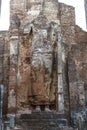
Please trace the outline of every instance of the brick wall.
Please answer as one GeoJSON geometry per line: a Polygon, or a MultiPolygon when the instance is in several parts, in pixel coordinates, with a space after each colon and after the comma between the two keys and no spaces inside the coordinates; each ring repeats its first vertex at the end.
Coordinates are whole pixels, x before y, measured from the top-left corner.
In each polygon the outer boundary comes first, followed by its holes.
{"type": "Polygon", "coordinates": [[[75,11],[74,7],[66,5],[67,4],[60,3],[59,8],[60,6],[60,13],[59,11],[60,15],[61,22],[62,38],[62,49],[63,53],[62,57],[63,63],[63,77],[64,93],[64,98],[65,106],[65,110],[69,115],[70,105],[71,105],[70,100],[70,90],[69,90],[71,87],[69,83],[68,68],[69,70],[68,65],[68,61],[69,53],[71,50],[71,46],[74,44],[76,44],[75,39],[75,11]]]}
{"type": "MultiPolygon", "coordinates": [[[[59,6],[57,0],[52,1],[50,0],[46,0],[44,4],[44,1],[43,3],[39,0],[27,0],[26,3],[22,0],[18,1],[13,0],[15,1],[11,1],[10,9],[11,13],[10,18],[11,18],[10,23],[10,31],[9,29],[10,35],[10,40],[9,44],[10,48],[10,61],[9,82],[9,95],[8,99],[9,103],[8,104],[9,112],[16,112],[16,108],[18,111],[27,109],[31,109],[31,108],[28,102],[28,98],[30,81],[30,59],[29,50],[31,46],[32,42],[32,36],[33,38],[32,29],[30,32],[30,23],[32,24],[31,20],[36,22],[38,14],[43,12],[46,18],[49,22],[54,22],[59,23],[59,17],[61,22],[62,40],[62,51],[63,71],[63,79],[64,91],[65,107],[65,111],[68,113],[70,109],[74,110],[78,109],[78,104],[82,105],[80,103],[78,99],[78,97],[83,97],[84,93],[84,85],[86,89],[86,78],[87,80],[86,73],[86,48],[87,36],[86,38],[87,33],[83,31],[78,27],[75,26],[75,11],[73,7],[60,3],[59,6]],[[18,44],[20,44],[19,51],[20,49],[19,59],[19,63],[18,60],[18,44]],[[19,21],[20,18],[20,26],[19,31],[17,25],[17,20],[19,21]],[[83,90],[82,95],[80,96],[80,91],[83,90]],[[81,88],[79,92],[78,93],[79,87],[81,88]],[[17,75],[18,77],[18,83],[17,80],[17,75]],[[16,16],[18,16],[18,20],[17,18],[16,16]],[[73,100],[76,99],[75,101],[73,100]]],[[[35,29],[38,29],[37,25],[35,29]]]]}
{"type": "Polygon", "coordinates": [[[36,1],[26,1],[26,3],[23,3],[23,1],[15,2],[16,1],[11,1],[11,14],[10,37],[10,69],[9,76],[10,74],[9,81],[9,103],[8,107],[9,109],[10,107],[9,112],[12,110],[16,111],[16,106],[18,110],[23,109],[24,111],[25,107],[28,107],[29,109],[28,100],[28,88],[30,83],[29,80],[30,65],[29,62],[29,47],[31,46],[32,38],[29,36],[29,26],[27,26],[31,21],[37,17],[41,10],[48,20],[49,21],[53,21],[57,23],[59,22],[58,18],[60,13],[61,18],[61,22],[63,39],[63,58],[64,62],[63,66],[64,70],[64,78],[63,83],[64,81],[65,101],[65,110],[68,111],[69,111],[69,97],[68,88],[67,77],[66,79],[67,74],[66,74],[68,70],[66,69],[67,65],[67,57],[69,50],[67,49],[70,49],[72,44],[75,44],[75,32],[74,28],[75,24],[75,15],[74,8],[70,6],[68,6],[64,4],[60,4],[59,9],[57,4],[58,4],[57,0],[53,1],[54,2],[48,0],[44,3],[40,3],[42,2],[38,0],[36,1]],[[19,73],[19,82],[17,86],[17,77],[18,55],[18,44],[19,42],[21,43],[20,48],[20,54],[19,73]],[[18,30],[16,25],[15,22],[17,20],[15,16],[15,12],[20,20],[21,24],[19,33],[20,37],[20,41],[19,41],[18,34],[18,30]],[[25,33],[27,28],[28,31],[27,33],[25,33]],[[50,8],[50,4],[51,6],[53,8],[50,8]],[[33,16],[32,14],[33,11],[33,16]],[[26,28],[26,29],[22,29],[25,28],[26,28]]]}

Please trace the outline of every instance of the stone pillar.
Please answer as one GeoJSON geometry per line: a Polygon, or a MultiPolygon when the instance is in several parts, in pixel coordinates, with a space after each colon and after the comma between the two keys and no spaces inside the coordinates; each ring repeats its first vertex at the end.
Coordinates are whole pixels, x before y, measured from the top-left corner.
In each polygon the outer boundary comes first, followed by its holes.
{"type": "Polygon", "coordinates": [[[4,89],[3,104],[3,114],[6,114],[7,113],[7,109],[8,99],[7,101],[8,93],[8,79],[9,73],[8,75],[9,67],[9,63],[8,59],[9,55],[9,50],[8,41],[9,43],[8,39],[9,35],[8,37],[8,32],[4,31],[0,31],[0,84],[3,84],[5,89],[4,89]]]}
{"type": "MultiPolygon", "coordinates": [[[[18,31],[18,25],[19,27],[20,23],[23,23],[24,14],[25,12],[24,13],[25,9],[25,1],[23,0],[11,0],[10,3],[10,30],[9,28],[10,35],[9,42],[10,40],[9,44],[10,48],[10,62],[9,77],[9,87],[8,92],[9,90],[8,95],[9,93],[8,98],[8,113],[11,112],[9,113],[13,112],[12,113],[14,112],[15,113],[17,109],[17,84],[18,84],[17,81],[18,80],[17,77],[18,77],[17,70],[18,65],[17,67],[18,63],[19,65],[18,60],[18,52],[19,36],[17,35],[20,35],[18,31]]],[[[21,27],[21,32],[23,28],[23,24],[21,27]]]]}
{"type": "Polygon", "coordinates": [[[17,80],[16,78],[17,74],[17,70],[16,72],[17,68],[17,48],[18,40],[18,36],[12,36],[10,39],[10,65],[9,80],[9,89],[8,104],[8,112],[16,112],[16,101],[17,101],[16,96],[17,92],[16,94],[16,81],[17,83],[16,79],[17,80]]]}
{"type": "Polygon", "coordinates": [[[58,43],[57,48],[58,46],[58,112],[64,112],[64,97],[63,93],[64,95],[63,90],[63,76],[62,71],[63,67],[62,62],[62,43],[61,38],[62,40],[61,33],[61,26],[59,23],[58,30],[58,43]]]}

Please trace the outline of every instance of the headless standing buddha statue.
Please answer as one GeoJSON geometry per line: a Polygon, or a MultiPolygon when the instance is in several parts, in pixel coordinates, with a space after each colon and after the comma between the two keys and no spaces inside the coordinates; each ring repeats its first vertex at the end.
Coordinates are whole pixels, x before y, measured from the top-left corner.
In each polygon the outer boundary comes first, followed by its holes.
{"type": "MultiPolygon", "coordinates": [[[[31,48],[30,49],[30,56],[31,60],[30,58],[31,66],[31,93],[29,101],[31,102],[31,104],[35,106],[35,112],[41,112],[41,110],[40,106],[42,105],[46,106],[45,107],[44,111],[48,112],[52,112],[51,111],[49,108],[50,103],[54,101],[55,101],[55,89],[54,80],[53,82],[54,77],[52,77],[56,74],[53,74],[54,62],[53,64],[54,59],[57,59],[53,57],[55,57],[55,53],[54,48],[55,41],[54,44],[52,40],[48,40],[48,33],[47,35],[48,31],[45,29],[41,29],[43,30],[38,31],[34,36],[31,48]]],[[[50,38],[51,39],[52,35],[50,38]]],[[[57,73],[57,70],[56,71],[57,73]]]]}

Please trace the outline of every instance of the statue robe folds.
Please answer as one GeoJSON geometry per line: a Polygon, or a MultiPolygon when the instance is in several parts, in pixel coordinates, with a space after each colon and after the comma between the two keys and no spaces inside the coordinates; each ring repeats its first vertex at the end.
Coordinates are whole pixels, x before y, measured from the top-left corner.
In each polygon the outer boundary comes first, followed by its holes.
{"type": "Polygon", "coordinates": [[[51,89],[52,85],[51,87],[52,81],[52,68],[53,54],[53,50],[51,42],[47,40],[47,34],[46,30],[42,30],[38,32],[34,37],[30,51],[31,65],[31,75],[30,73],[31,79],[31,94],[29,96],[29,102],[30,100],[31,104],[36,105],[46,105],[50,104],[51,100],[51,89]]]}

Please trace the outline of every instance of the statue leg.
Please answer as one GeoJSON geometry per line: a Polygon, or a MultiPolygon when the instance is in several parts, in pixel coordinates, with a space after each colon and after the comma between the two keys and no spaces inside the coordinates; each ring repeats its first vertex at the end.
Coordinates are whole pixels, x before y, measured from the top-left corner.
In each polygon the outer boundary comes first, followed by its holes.
{"type": "Polygon", "coordinates": [[[40,106],[36,106],[36,107],[33,112],[41,112],[41,110],[40,106]]]}
{"type": "Polygon", "coordinates": [[[52,110],[50,110],[49,105],[46,105],[45,108],[45,110],[43,111],[48,112],[52,112],[52,110]]]}

